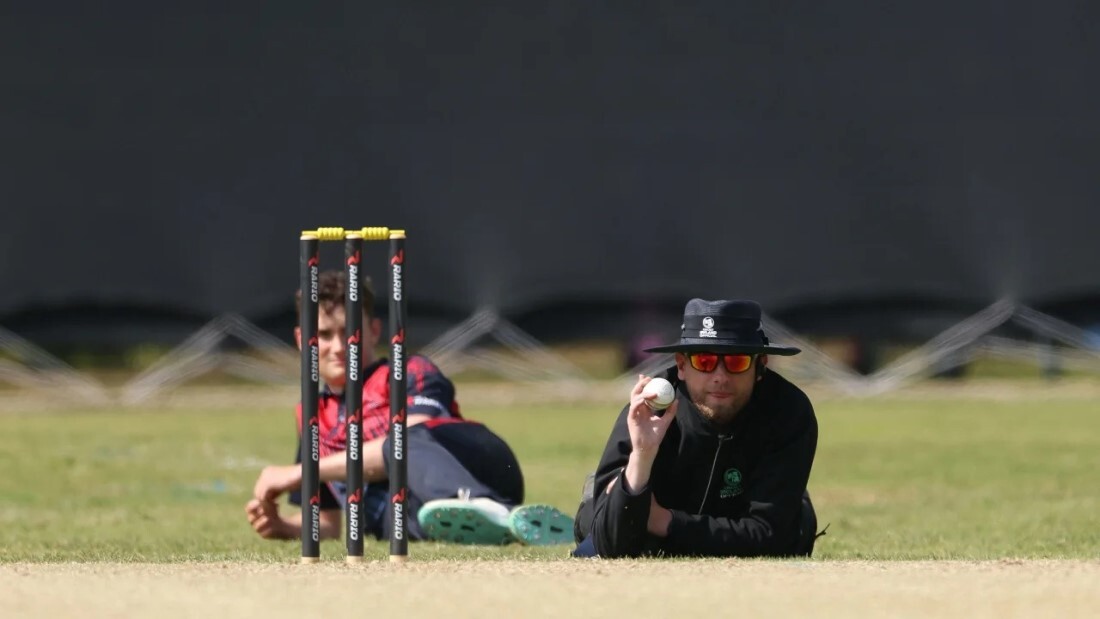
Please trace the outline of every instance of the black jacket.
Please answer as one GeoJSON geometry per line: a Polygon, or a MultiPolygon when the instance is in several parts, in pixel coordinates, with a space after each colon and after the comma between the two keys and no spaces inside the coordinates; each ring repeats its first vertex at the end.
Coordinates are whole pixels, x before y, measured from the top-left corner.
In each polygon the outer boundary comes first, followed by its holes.
{"type": "MultiPolygon", "coordinates": [[[[604,491],[612,480],[622,477],[631,448],[625,406],[614,427],[597,470],[590,514],[583,506],[577,518],[591,518],[589,528],[598,554],[603,557],[637,556],[644,554],[735,556],[784,556],[807,553],[802,510],[813,508],[803,500],[816,449],[818,426],[810,400],[800,389],[773,371],[767,371],[729,430],[720,434],[691,403],[673,367],[666,376],[677,388],[678,412],[658,451],[647,488],[633,489],[638,495],[629,494],[620,478],[609,494],[604,491]],[[658,504],[673,511],[667,538],[652,537],[646,530],[652,492],[658,504]]],[[[811,549],[813,530],[808,532],[811,549]]]]}

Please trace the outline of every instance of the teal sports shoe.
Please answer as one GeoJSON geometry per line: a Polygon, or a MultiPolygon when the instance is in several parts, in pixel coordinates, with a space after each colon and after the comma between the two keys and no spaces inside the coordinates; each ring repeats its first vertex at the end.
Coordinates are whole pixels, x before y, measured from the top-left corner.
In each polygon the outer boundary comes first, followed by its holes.
{"type": "Polygon", "coordinates": [[[574,524],[573,518],[565,514],[552,506],[543,504],[532,504],[517,507],[512,510],[508,519],[512,535],[517,540],[526,545],[545,545],[574,544],[573,534],[574,524]]]}
{"type": "Polygon", "coordinates": [[[487,498],[455,498],[428,501],[420,509],[417,516],[419,524],[426,535],[431,540],[461,544],[476,545],[503,545],[514,541],[509,524],[509,509],[504,505],[487,498]]]}

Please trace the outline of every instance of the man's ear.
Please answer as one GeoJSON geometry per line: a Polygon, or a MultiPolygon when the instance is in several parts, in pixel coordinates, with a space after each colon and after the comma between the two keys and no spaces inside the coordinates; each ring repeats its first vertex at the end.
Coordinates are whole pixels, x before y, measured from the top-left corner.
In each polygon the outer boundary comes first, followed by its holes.
{"type": "Polygon", "coordinates": [[[756,380],[758,381],[762,379],[766,371],[766,367],[768,359],[766,355],[758,355],[756,363],[756,380]]]}
{"type": "Polygon", "coordinates": [[[682,353],[676,353],[675,357],[677,369],[677,376],[682,382],[684,379],[684,367],[687,361],[687,357],[682,353]]]}
{"type": "Polygon", "coordinates": [[[301,339],[301,327],[294,327],[294,338],[299,352],[302,348],[301,339]]]}

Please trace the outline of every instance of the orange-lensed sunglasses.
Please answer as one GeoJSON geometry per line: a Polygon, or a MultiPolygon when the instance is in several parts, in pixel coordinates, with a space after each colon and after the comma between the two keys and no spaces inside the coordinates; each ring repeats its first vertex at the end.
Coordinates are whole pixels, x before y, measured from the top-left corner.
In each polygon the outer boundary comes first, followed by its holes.
{"type": "Polygon", "coordinates": [[[749,369],[752,365],[755,355],[745,354],[692,353],[688,357],[691,367],[701,372],[709,373],[714,371],[717,367],[720,359],[722,360],[726,371],[732,374],[742,373],[749,369]]]}

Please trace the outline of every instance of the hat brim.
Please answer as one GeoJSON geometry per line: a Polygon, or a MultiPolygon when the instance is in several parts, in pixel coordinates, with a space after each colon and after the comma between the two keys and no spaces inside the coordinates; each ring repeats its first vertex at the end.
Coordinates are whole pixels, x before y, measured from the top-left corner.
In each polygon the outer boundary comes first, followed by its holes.
{"type": "Polygon", "coordinates": [[[724,345],[716,344],[672,344],[644,349],[645,352],[682,352],[686,353],[697,352],[707,352],[737,354],[765,354],[781,356],[792,356],[801,353],[801,348],[767,345],[763,346],[741,345],[724,345]]]}

